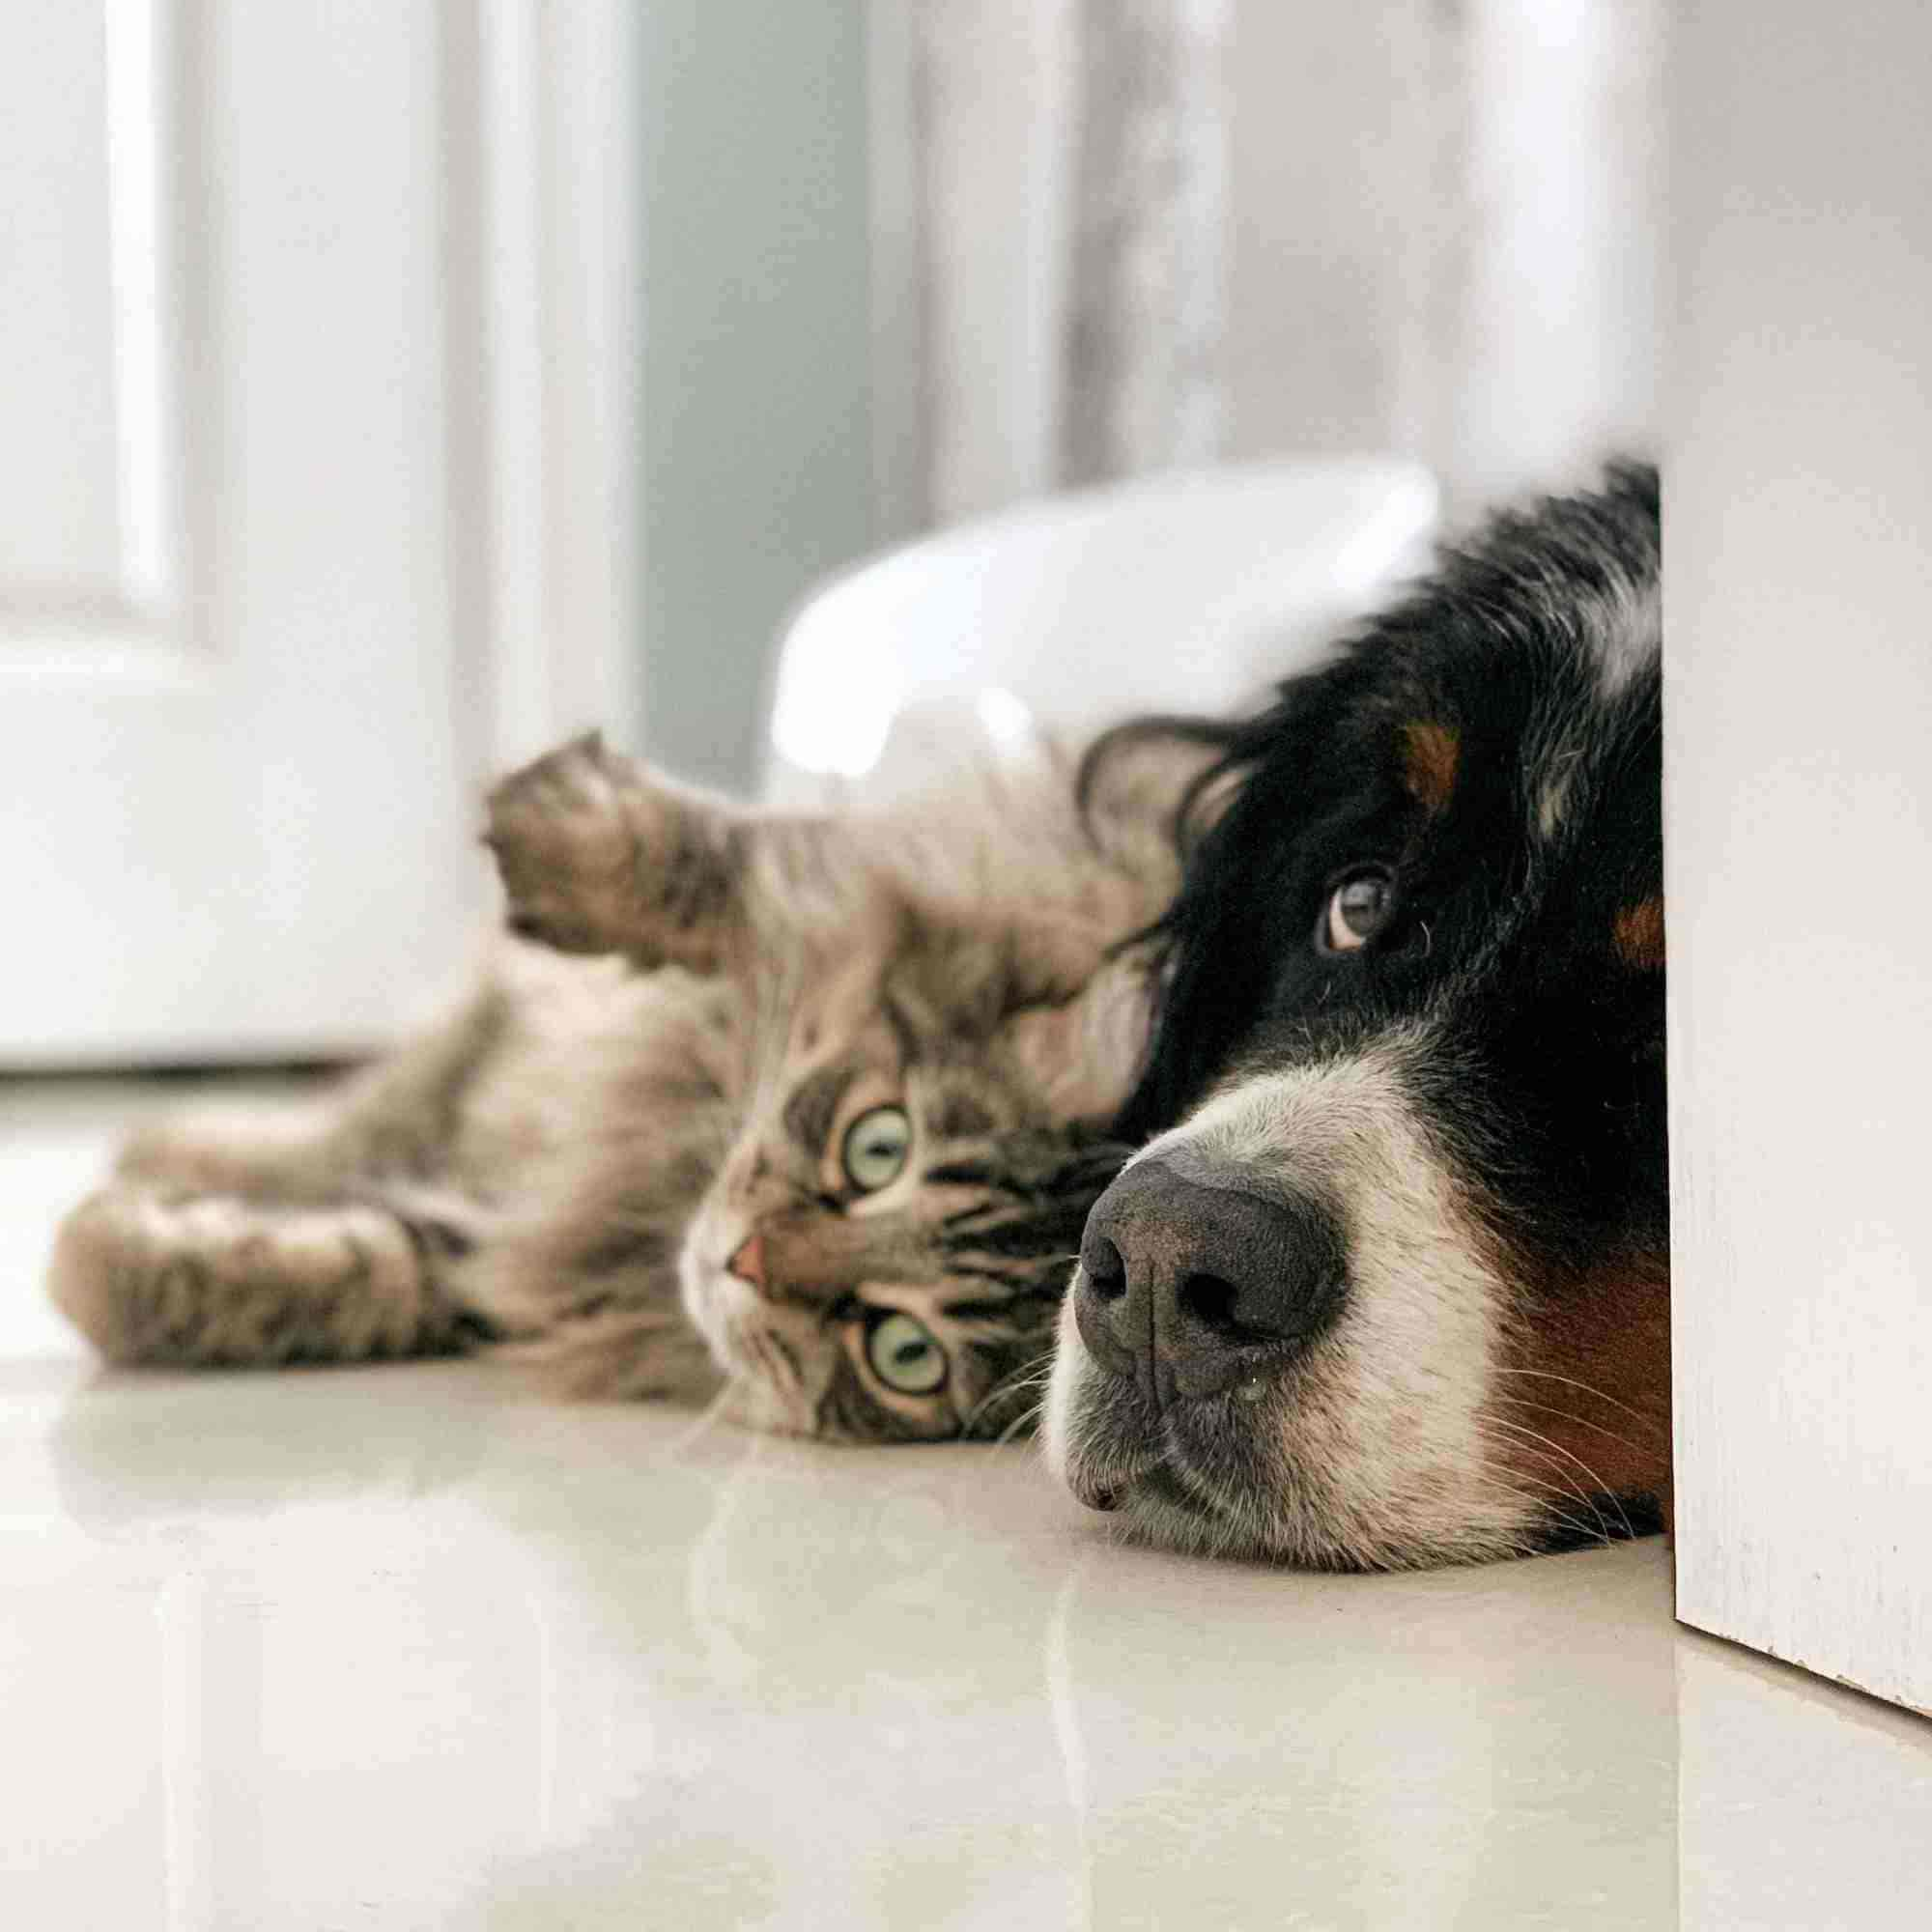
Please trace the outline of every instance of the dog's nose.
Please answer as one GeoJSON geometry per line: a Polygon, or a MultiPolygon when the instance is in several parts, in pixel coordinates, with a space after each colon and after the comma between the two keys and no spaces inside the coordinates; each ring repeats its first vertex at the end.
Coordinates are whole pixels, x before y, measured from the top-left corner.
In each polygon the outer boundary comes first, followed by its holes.
{"type": "Polygon", "coordinates": [[[1336,1218],[1317,1204],[1258,1193],[1236,1176],[1185,1175],[1155,1158],[1131,1166],[1098,1198],[1086,1222],[1074,1313],[1079,1331],[1097,1365],[1117,1377],[1142,1379],[1158,1400],[1210,1396],[1282,1362],[1315,1335],[1340,1303],[1346,1266],[1345,1242],[1336,1218]]]}

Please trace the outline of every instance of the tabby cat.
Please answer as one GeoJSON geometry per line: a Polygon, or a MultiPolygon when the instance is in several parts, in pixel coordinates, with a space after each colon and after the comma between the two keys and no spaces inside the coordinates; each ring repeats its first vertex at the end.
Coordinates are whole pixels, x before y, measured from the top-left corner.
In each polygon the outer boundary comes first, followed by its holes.
{"type": "Polygon", "coordinates": [[[854,1442],[995,1435],[1026,1417],[1086,1210],[1124,1156],[1102,1130],[1135,1070],[1147,988],[1115,944],[1160,914],[1178,880],[1167,820],[1189,769],[1177,749],[1110,775],[1083,816],[1058,756],[979,769],[921,797],[821,819],[756,814],[676,787],[611,753],[593,735],[556,751],[497,788],[487,833],[506,887],[512,931],[470,1003],[438,1031],[313,1101],[175,1122],[127,1147],[111,1183],[72,1211],[57,1240],[50,1286],[58,1303],[111,1360],[230,1365],[355,1360],[508,1346],[542,1361],[561,1388],[589,1395],[709,1397],[752,1426],[854,1442]]]}

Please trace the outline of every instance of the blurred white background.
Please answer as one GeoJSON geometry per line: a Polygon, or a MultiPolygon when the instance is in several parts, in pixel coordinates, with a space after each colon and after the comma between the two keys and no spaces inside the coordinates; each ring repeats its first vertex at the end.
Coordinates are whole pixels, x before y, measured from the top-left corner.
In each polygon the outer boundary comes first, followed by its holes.
{"type": "Polygon", "coordinates": [[[473,844],[476,795],[494,771],[591,722],[691,778],[746,791],[760,768],[773,637],[810,585],[876,549],[1069,487],[1260,458],[1379,454],[1426,467],[1455,512],[1649,437],[1657,410],[1662,0],[1368,0],[1347,9],[1283,0],[444,0],[243,6],[242,0],[8,0],[0,21],[0,844],[14,918],[0,976],[0,1064],[17,1066],[189,1064],[346,1054],[389,1037],[463,966],[490,888],[473,844]]]}

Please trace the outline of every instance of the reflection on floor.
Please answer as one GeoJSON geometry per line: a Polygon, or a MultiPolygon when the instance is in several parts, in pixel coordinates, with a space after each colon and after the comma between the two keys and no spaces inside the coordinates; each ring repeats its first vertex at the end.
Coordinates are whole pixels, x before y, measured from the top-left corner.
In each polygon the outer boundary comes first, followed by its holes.
{"type": "Polygon", "coordinates": [[[6,1272],[0,1274],[0,1924],[171,1927],[1120,1926],[1870,1928],[1913,1924],[1932,1888],[1932,1725],[1676,1628],[1660,1544],[1409,1578],[1322,1577],[1192,1563],[1122,1548],[1047,1484],[1024,1448],[842,1451],[751,1438],[686,1414],[536,1403],[506,1374],[475,1363],[259,1378],[99,1375],[36,1307],[39,1243],[130,1096],[71,1088],[0,1107],[6,1272]]]}

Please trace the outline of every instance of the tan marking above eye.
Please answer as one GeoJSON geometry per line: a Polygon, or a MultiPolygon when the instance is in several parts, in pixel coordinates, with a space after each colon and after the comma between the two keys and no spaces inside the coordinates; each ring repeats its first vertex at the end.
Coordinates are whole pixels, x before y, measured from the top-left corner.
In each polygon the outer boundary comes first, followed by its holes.
{"type": "Polygon", "coordinates": [[[1455,791],[1460,756],[1460,734],[1454,727],[1433,721],[1414,721],[1403,726],[1403,774],[1406,789],[1433,814],[1446,809],[1455,791]]]}
{"type": "Polygon", "coordinates": [[[1617,914],[1612,930],[1612,947],[1628,965],[1643,970],[1658,970],[1665,965],[1665,928],[1663,901],[1661,896],[1653,895],[1625,908],[1617,914]]]}

